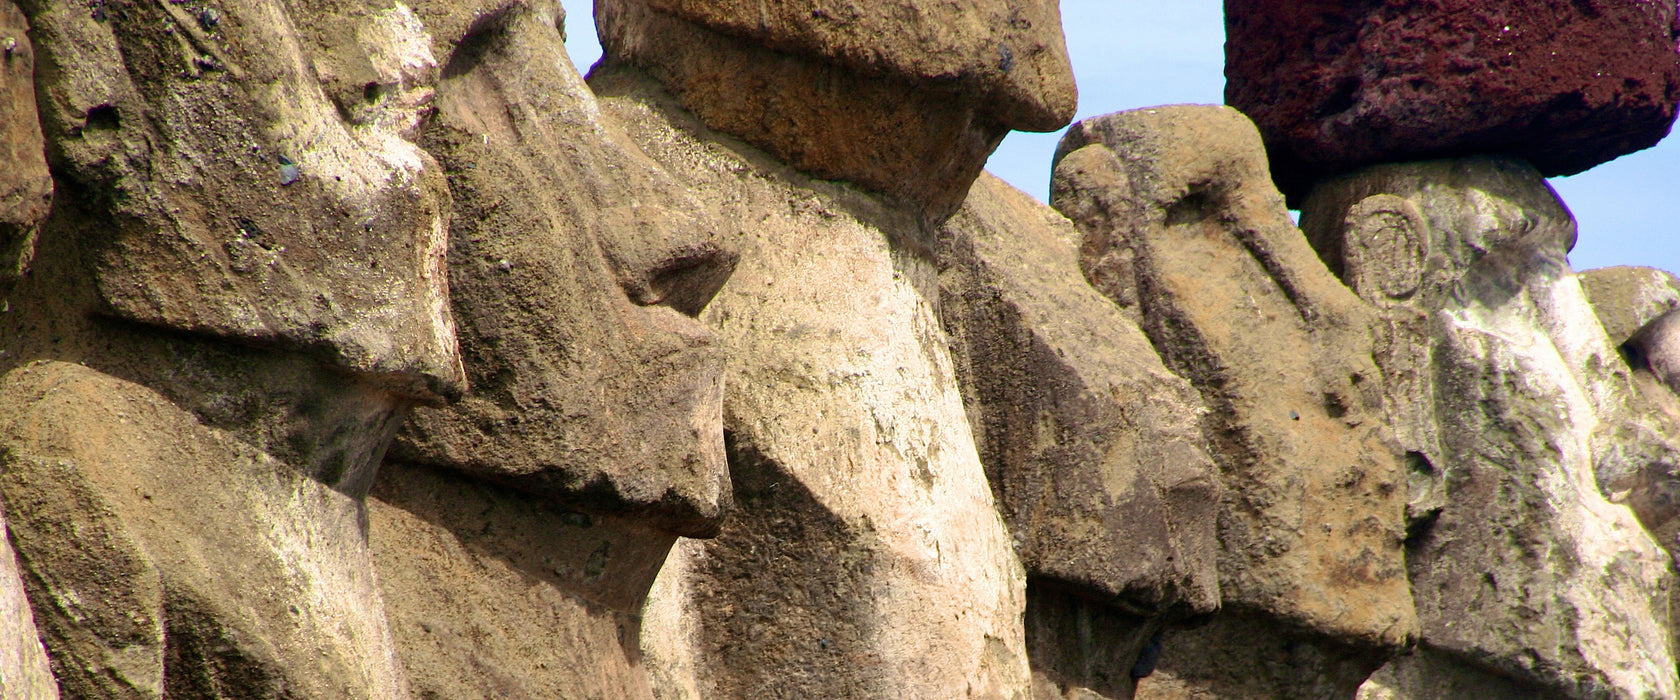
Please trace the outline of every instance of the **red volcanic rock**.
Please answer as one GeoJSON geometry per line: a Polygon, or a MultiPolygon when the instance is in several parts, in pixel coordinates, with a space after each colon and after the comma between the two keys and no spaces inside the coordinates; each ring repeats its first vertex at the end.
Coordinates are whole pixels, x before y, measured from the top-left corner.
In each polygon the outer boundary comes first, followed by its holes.
{"type": "Polygon", "coordinates": [[[1226,0],[1226,102],[1249,115],[1264,135],[1278,187],[1296,201],[1318,177],[1366,164],[1485,153],[1522,156],[1548,176],[1573,174],[1628,153],[1650,147],[1670,132],[1680,97],[1680,27],[1675,0],[1226,0]]]}

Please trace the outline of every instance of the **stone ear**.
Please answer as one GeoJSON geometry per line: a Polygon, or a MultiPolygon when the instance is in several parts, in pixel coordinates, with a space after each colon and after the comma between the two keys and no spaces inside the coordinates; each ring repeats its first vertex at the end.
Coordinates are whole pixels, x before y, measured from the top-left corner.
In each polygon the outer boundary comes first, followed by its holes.
{"type": "Polygon", "coordinates": [[[1378,305],[1388,306],[1403,302],[1417,292],[1422,283],[1425,263],[1430,251],[1430,237],[1427,225],[1416,204],[1407,199],[1389,194],[1378,194],[1366,198],[1350,208],[1344,220],[1344,260],[1346,281],[1361,298],[1378,305]]]}

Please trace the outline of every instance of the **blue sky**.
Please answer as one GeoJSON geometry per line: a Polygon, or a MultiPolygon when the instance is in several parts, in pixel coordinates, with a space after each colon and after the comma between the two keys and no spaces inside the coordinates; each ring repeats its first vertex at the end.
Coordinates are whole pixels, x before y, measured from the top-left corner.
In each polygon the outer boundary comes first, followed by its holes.
{"type": "MultiPolygon", "coordinates": [[[[1134,108],[1181,103],[1221,104],[1223,92],[1223,6],[1221,0],[1185,0],[1169,3],[1146,0],[1062,0],[1064,30],[1080,93],[1079,119],[1134,108]]],[[[1576,270],[1615,265],[1648,265],[1680,273],[1680,137],[1664,140],[1658,147],[1623,157],[1576,176],[1550,180],[1579,221],[1579,243],[1569,257],[1576,270]]],[[[1050,160],[1061,134],[1010,134],[989,161],[988,170],[1041,200],[1047,199],[1050,160]]],[[[587,0],[563,0],[568,13],[568,50],[582,71],[600,57],[587,0]]]]}

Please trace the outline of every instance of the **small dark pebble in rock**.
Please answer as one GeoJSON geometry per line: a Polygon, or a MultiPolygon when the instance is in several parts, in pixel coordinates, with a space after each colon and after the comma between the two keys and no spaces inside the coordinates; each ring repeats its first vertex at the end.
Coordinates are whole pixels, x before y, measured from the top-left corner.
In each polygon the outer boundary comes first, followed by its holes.
{"type": "Polygon", "coordinates": [[[284,156],[279,156],[280,170],[280,179],[282,186],[287,186],[292,184],[299,179],[299,171],[296,165],[284,156]]]}

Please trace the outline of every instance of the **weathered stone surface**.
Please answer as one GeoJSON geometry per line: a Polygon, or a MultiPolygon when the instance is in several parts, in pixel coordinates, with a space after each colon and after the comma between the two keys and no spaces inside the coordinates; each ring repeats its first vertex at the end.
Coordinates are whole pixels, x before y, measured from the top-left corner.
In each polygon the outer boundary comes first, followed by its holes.
{"type": "Polygon", "coordinates": [[[1502,675],[1562,697],[1669,697],[1676,692],[1666,607],[1674,584],[1671,564],[1628,509],[1607,502],[1600,489],[1633,503],[1671,486],[1675,448],[1664,435],[1667,418],[1644,407],[1632,373],[1613,348],[1564,257],[1576,234],[1573,219],[1536,170],[1519,160],[1482,158],[1374,167],[1324,182],[1303,209],[1303,226],[1362,296],[1385,309],[1389,332],[1381,358],[1391,386],[1397,431],[1413,458],[1428,506],[1414,505],[1408,562],[1423,630],[1424,660],[1401,666],[1391,674],[1408,683],[1447,687],[1502,675]],[[1413,270],[1410,292],[1362,280],[1384,279],[1397,269],[1413,270]]]}
{"type": "Polygon", "coordinates": [[[393,451],[403,460],[445,466],[590,509],[631,514],[682,535],[713,535],[730,496],[722,445],[722,357],[709,331],[693,318],[727,277],[735,259],[715,243],[722,226],[604,115],[566,56],[555,16],[536,5],[515,4],[482,18],[447,68],[438,89],[438,113],[422,141],[446,171],[457,215],[450,230],[450,286],[471,390],[457,405],[419,409],[393,451]]]}
{"type": "Polygon", "coordinates": [[[1619,266],[1579,272],[1578,278],[1599,320],[1612,343],[1618,346],[1626,342],[1648,323],[1670,310],[1680,305],[1680,279],[1666,271],[1645,267],[1619,266]]]}
{"type": "Polygon", "coordinates": [[[724,218],[749,223],[730,244],[742,254],[734,275],[701,317],[717,331],[729,358],[724,415],[736,507],[717,539],[680,548],[655,587],[646,622],[660,633],[643,637],[648,662],[663,688],[683,687],[684,668],[698,697],[1025,697],[1029,682],[1023,638],[1024,577],[986,483],[933,304],[938,291],[930,238],[916,213],[844,187],[818,182],[709,130],[638,71],[610,67],[593,71],[590,85],[645,150],[703,198],[720,203],[724,218]]]}
{"type": "Polygon", "coordinates": [[[26,595],[24,582],[10,542],[3,511],[0,506],[0,697],[51,700],[59,699],[59,686],[53,675],[26,595]]]}
{"type": "Polygon", "coordinates": [[[653,9],[688,19],[723,34],[740,37],[776,50],[823,59],[864,75],[892,75],[915,82],[956,84],[982,104],[988,116],[1011,129],[1054,132],[1072,119],[1076,105],[1076,90],[1064,42],[1058,4],[1047,0],[960,0],[956,2],[928,3],[915,0],[863,3],[840,0],[748,2],[741,0],[639,0],[653,9]]]}
{"type": "Polygon", "coordinates": [[[306,352],[354,372],[378,376],[397,390],[422,398],[458,392],[461,379],[444,265],[448,200],[443,181],[414,142],[439,72],[424,28],[410,9],[399,3],[315,12],[293,11],[275,1],[240,2],[193,10],[173,3],[149,3],[121,9],[64,0],[27,3],[37,54],[42,123],[58,180],[76,190],[76,206],[64,208],[61,235],[73,235],[90,256],[105,313],[140,323],[306,352]]]}
{"type": "Polygon", "coordinates": [[[38,117],[34,81],[35,52],[28,33],[29,25],[22,12],[12,0],[0,1],[0,292],[8,287],[30,267],[38,223],[46,215],[54,189],[47,166],[45,148],[38,117]]]}
{"type": "MultiPolygon", "coordinates": [[[[1120,113],[1081,122],[1061,142],[1051,201],[1082,230],[1082,267],[1107,290],[1117,300],[1137,300],[1145,331],[1168,367],[1192,381],[1213,413],[1206,432],[1226,490],[1220,513],[1220,573],[1225,612],[1197,634],[1199,665],[1172,654],[1171,634],[1161,661],[1163,672],[1216,697],[1302,697],[1300,686],[1205,674],[1222,666],[1288,665],[1287,656],[1261,657],[1293,648],[1278,638],[1323,646],[1322,657],[1371,670],[1418,633],[1401,551],[1405,497],[1401,457],[1382,427],[1382,377],[1372,359],[1371,311],[1332,276],[1294,226],[1266,172],[1260,137],[1242,115],[1229,108],[1176,106],[1120,113]]],[[[1351,694],[1364,674],[1342,670],[1306,697],[1351,694]]]]}
{"type": "Polygon", "coordinates": [[[90,315],[99,304],[73,239],[62,234],[71,223],[55,216],[45,228],[35,272],[9,299],[7,313],[0,313],[0,370],[39,359],[75,362],[147,387],[194,414],[196,419],[355,499],[365,494],[389,441],[405,415],[409,402],[379,376],[359,376],[319,363],[310,356],[227,343],[195,335],[157,332],[151,328],[90,315]]]}
{"type": "Polygon", "coordinates": [[[1579,385],[1554,379],[1553,387],[1539,381],[1545,375],[1568,377],[1557,350],[1545,343],[1539,353],[1511,342],[1510,317],[1479,317],[1468,311],[1447,320],[1437,368],[1444,385],[1438,411],[1446,457],[1447,505],[1413,548],[1410,563],[1426,643],[1584,698],[1607,691],[1622,697],[1671,697],[1675,692],[1675,664],[1670,651],[1667,604],[1673,582],[1672,565],[1629,512],[1602,499],[1593,476],[1590,448],[1594,417],[1579,385]],[[1510,388],[1512,377],[1526,373],[1529,385],[1520,391],[1510,388]]]}
{"type": "Polygon", "coordinates": [[[1219,603],[1215,520],[1222,492],[1199,428],[1204,409],[1194,387],[1165,368],[1146,337],[1118,306],[1089,286],[1079,268],[1077,230],[1053,210],[988,174],[978,180],[960,212],[942,228],[940,240],[940,317],[952,339],[958,374],[983,464],[1028,576],[1048,579],[1114,601],[1137,615],[1212,613],[1219,603]]]}
{"type": "Polygon", "coordinates": [[[1600,490],[1611,502],[1628,506],[1655,540],[1672,554],[1680,555],[1680,398],[1647,369],[1634,369],[1627,385],[1616,393],[1616,410],[1596,436],[1595,469],[1600,490]]]}
{"type": "MultiPolygon", "coordinates": [[[[1595,434],[1594,469],[1600,491],[1612,502],[1628,506],[1655,541],[1680,563],[1680,394],[1675,390],[1680,381],[1680,327],[1672,310],[1655,319],[1620,348],[1632,371],[1625,379],[1617,372],[1608,383],[1611,394],[1609,410],[1601,410],[1603,425],[1595,434]]],[[[1680,597],[1680,585],[1673,592],[1680,597]]]]}
{"type": "Polygon", "coordinates": [[[396,647],[417,698],[551,698],[652,699],[651,689],[636,646],[641,605],[676,537],[641,522],[561,510],[539,499],[433,469],[387,462],[369,500],[370,543],[396,647]]]}
{"type": "MultiPolygon", "coordinates": [[[[1032,32],[1036,57],[1017,71],[1033,70],[1048,84],[1060,84],[1067,73],[1059,29],[1048,31],[1039,0],[1008,3],[1024,22],[977,25],[970,18],[952,24],[936,21],[958,5],[925,6],[917,3],[852,5],[847,10],[834,9],[836,19],[855,15],[871,19],[833,34],[816,29],[824,19],[803,30],[771,20],[762,31],[734,33],[728,27],[759,21],[729,4],[705,11],[711,4],[680,2],[684,11],[720,19],[716,30],[658,10],[641,0],[604,0],[596,4],[596,22],[608,60],[641,66],[678,95],[684,105],[713,129],[744,139],[801,171],[823,178],[847,180],[919,205],[931,221],[942,220],[957,208],[991,152],[1011,127],[1053,131],[1072,117],[1071,93],[1043,116],[1022,123],[990,109],[1021,110],[1005,100],[989,99],[966,90],[964,74],[937,73],[932,78],[915,73],[947,61],[965,62],[969,58],[927,50],[910,39],[920,30],[971,43],[998,57],[1011,32],[1032,32]],[[853,33],[875,48],[881,41],[903,41],[904,54],[859,52],[872,65],[879,61],[932,61],[926,66],[881,71],[779,51],[778,34],[801,35],[800,46],[828,46],[823,55],[854,52],[853,33]],[[861,30],[890,16],[893,28],[883,33],[861,30]],[[900,23],[905,15],[919,17],[908,34],[900,23]]],[[[792,3],[777,3],[775,17],[794,15],[792,3]]]]}
{"type": "Polygon", "coordinates": [[[1458,700],[1464,698],[1475,698],[1479,700],[1562,700],[1566,697],[1539,686],[1461,663],[1444,653],[1425,648],[1396,659],[1373,675],[1360,689],[1356,700],[1458,700]]]}
{"type": "Polygon", "coordinates": [[[1251,116],[1265,137],[1277,182],[1293,201],[1304,197],[1315,178],[1369,164],[1480,154],[1507,154],[1528,159],[1546,176],[1573,174],[1627,153],[1653,146],[1669,132],[1680,98],[1680,58],[1675,2],[1564,2],[1560,0],[1435,0],[1419,3],[1276,2],[1272,0],[1226,0],[1226,102],[1251,116]]]}
{"type": "Polygon", "coordinates": [[[395,658],[362,529],[364,513],[357,502],[306,477],[216,430],[205,427],[153,391],[72,364],[43,361],[9,371],[0,387],[0,487],[34,611],[61,687],[69,697],[407,697],[407,686],[395,658]]]}

